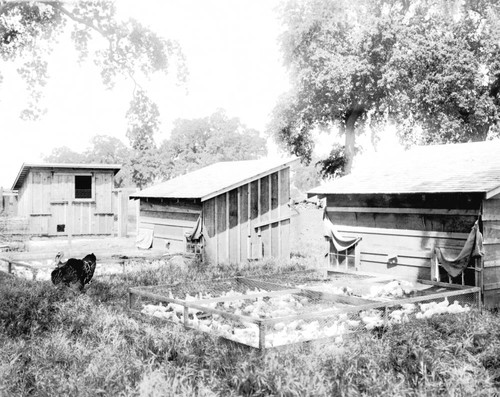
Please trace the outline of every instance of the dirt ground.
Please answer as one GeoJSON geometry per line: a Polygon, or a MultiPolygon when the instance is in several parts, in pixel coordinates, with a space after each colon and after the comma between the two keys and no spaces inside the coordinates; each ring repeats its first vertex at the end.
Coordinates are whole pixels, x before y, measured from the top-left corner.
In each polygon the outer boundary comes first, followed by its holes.
{"type": "MultiPolygon", "coordinates": [[[[124,271],[117,257],[140,257],[148,259],[160,259],[163,255],[168,253],[162,250],[143,250],[135,247],[136,236],[132,234],[126,238],[112,237],[98,237],[76,238],[69,240],[65,238],[34,238],[22,242],[18,250],[6,252],[0,252],[0,259],[4,258],[15,261],[26,262],[38,269],[37,279],[45,279],[49,276],[45,268],[53,268],[55,255],[60,251],[64,253],[65,260],[71,257],[81,258],[93,252],[98,258],[98,269],[106,273],[110,271],[115,272],[124,271]]],[[[325,244],[323,239],[322,214],[322,209],[309,205],[299,205],[292,209],[290,240],[291,251],[292,255],[313,257],[313,262],[321,264],[324,259],[325,244]]],[[[21,276],[31,278],[31,272],[19,266],[15,273],[21,276]]],[[[0,270],[7,271],[8,261],[0,260],[0,270]]]]}

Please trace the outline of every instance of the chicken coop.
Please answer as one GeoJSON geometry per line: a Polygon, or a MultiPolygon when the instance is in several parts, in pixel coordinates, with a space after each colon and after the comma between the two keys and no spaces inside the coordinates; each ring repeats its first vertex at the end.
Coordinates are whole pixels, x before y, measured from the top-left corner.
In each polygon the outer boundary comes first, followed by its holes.
{"type": "Polygon", "coordinates": [[[206,261],[213,263],[239,263],[249,260],[271,257],[288,259],[290,255],[289,235],[290,231],[290,210],[288,205],[290,198],[290,164],[295,160],[249,160],[243,161],[220,162],[156,185],[131,195],[130,199],[140,199],[139,231],[141,238],[145,243],[141,248],[158,248],[176,252],[200,254],[206,261]]]}
{"type": "Polygon", "coordinates": [[[114,213],[112,191],[114,184],[114,177],[121,167],[115,164],[45,164],[23,164],[15,180],[12,189],[18,192],[18,216],[28,220],[29,234],[37,236],[100,235],[112,235],[114,226],[114,213]]]}
{"type": "Polygon", "coordinates": [[[379,273],[414,279],[423,279],[479,287],[486,307],[499,307],[500,300],[500,141],[488,141],[462,144],[415,147],[399,155],[394,153],[373,159],[367,167],[360,166],[351,174],[308,192],[309,197],[316,196],[327,200],[323,219],[327,246],[328,268],[379,273]]]}
{"type": "Polygon", "coordinates": [[[184,284],[147,286],[130,288],[128,305],[131,312],[150,318],[154,317],[189,330],[199,331],[258,349],[276,348],[306,342],[339,342],[344,338],[356,333],[369,331],[418,319],[423,319],[448,313],[457,314],[467,312],[480,305],[480,287],[445,284],[428,280],[419,280],[413,283],[388,277],[340,272],[333,272],[326,278],[318,271],[309,271],[274,274],[253,278],[242,277],[205,281],[195,281],[184,284]]]}

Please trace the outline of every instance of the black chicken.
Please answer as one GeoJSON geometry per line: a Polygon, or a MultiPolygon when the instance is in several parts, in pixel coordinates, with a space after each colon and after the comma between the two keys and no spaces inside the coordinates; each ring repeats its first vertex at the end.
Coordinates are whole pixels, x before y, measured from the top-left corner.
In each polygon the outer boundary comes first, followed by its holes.
{"type": "Polygon", "coordinates": [[[73,288],[77,288],[81,291],[83,291],[84,286],[90,282],[94,273],[96,265],[96,257],[93,253],[86,256],[82,259],[70,258],[67,262],[62,262],[63,253],[59,251],[55,258],[56,269],[52,271],[51,276],[52,283],[55,285],[64,285],[73,288]]]}

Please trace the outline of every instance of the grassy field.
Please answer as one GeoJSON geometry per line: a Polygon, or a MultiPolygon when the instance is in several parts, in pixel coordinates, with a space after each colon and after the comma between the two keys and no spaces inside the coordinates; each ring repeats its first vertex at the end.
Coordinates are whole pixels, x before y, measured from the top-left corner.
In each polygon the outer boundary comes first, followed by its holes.
{"type": "Polygon", "coordinates": [[[198,263],[183,267],[167,264],[132,273],[102,276],[92,283],[86,294],[76,295],[69,291],[56,290],[49,282],[33,282],[0,275],[0,396],[7,396],[264,396],[329,396],[333,395],[414,396],[442,395],[461,396],[488,396],[497,394],[500,380],[500,318],[492,312],[445,315],[395,326],[382,333],[366,333],[345,339],[341,344],[325,343],[307,344],[271,350],[265,354],[224,340],[157,321],[146,322],[128,315],[125,305],[128,286],[162,284],[197,279],[209,279],[223,276],[246,275],[302,270],[311,264],[311,258],[300,257],[288,265],[267,262],[239,267],[216,267],[208,269],[198,263]]]}

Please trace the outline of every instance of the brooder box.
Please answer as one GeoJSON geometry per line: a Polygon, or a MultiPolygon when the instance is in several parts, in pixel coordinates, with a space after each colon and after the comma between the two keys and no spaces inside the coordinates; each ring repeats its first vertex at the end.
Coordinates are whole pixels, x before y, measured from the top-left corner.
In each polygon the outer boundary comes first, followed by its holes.
{"type": "Polygon", "coordinates": [[[407,282],[369,275],[335,272],[325,279],[321,273],[314,271],[269,275],[258,279],[242,277],[180,284],[129,288],[129,310],[213,335],[256,348],[264,349],[311,341],[341,338],[350,334],[383,326],[408,321],[411,317],[424,318],[444,313],[461,313],[480,303],[478,287],[451,285],[429,281],[423,281],[411,284],[407,282]]]}

